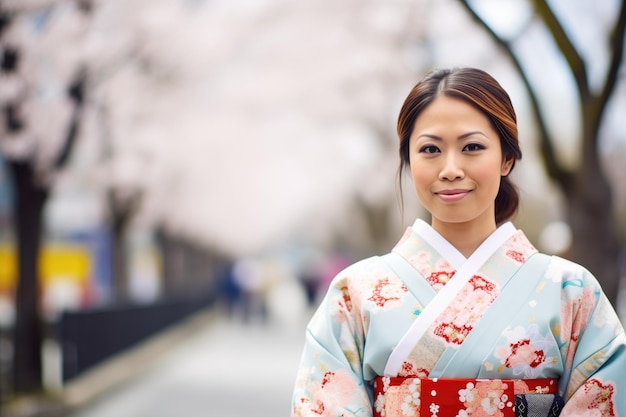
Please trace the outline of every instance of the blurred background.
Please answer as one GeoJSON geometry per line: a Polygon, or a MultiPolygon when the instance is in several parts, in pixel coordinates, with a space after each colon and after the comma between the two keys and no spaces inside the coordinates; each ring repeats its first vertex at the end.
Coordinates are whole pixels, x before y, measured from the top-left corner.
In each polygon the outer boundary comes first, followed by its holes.
{"type": "Polygon", "coordinates": [[[0,0],[0,415],[161,416],[184,415],[288,415],[290,397],[306,323],[330,279],[351,261],[389,251],[413,219],[426,215],[415,198],[410,178],[403,177],[404,203],[398,198],[396,117],[407,92],[432,67],[475,66],[490,72],[507,89],[517,110],[523,158],[512,174],[521,191],[522,205],[515,222],[541,251],[574,259],[592,271],[623,318],[626,310],[625,280],[626,184],[623,179],[626,144],[625,0],[299,0],[0,0]],[[255,409],[245,409],[238,398],[253,398],[262,398],[255,409]],[[166,397],[169,408],[157,401],[166,397]]]}

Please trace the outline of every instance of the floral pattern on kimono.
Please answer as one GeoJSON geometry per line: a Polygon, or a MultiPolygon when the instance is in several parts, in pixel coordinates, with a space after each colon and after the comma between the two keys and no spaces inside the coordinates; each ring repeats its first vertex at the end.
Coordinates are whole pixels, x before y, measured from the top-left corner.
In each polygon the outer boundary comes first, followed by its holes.
{"type": "MultiPolygon", "coordinates": [[[[622,325],[594,276],[578,264],[551,256],[547,265],[538,275],[526,276],[522,271],[535,256],[536,250],[521,231],[517,231],[492,255],[448,306],[437,317],[401,365],[398,376],[424,378],[466,378],[492,381],[514,380],[516,384],[536,378],[553,378],[559,381],[555,389],[565,402],[561,416],[626,416],[626,336],[622,325]],[[513,310],[508,300],[514,301],[516,306],[513,310]],[[503,277],[511,277],[507,284],[503,277]]],[[[382,376],[391,353],[432,300],[449,282],[463,261],[451,246],[434,242],[420,232],[417,224],[409,228],[392,251],[406,261],[420,277],[409,279],[393,270],[383,258],[375,256],[355,263],[337,275],[307,327],[303,353],[293,393],[292,416],[351,416],[370,417],[387,409],[393,409],[407,416],[415,415],[416,405],[428,395],[410,378],[403,384],[388,387],[395,395],[376,396],[375,380],[382,376]],[[397,407],[388,408],[391,402],[397,402],[397,407]]],[[[496,416],[498,407],[508,405],[510,398],[504,398],[500,388],[488,384],[459,387],[457,417],[483,412],[496,416]],[[483,394],[480,404],[473,402],[478,393],[483,394]]]]}
{"type": "Polygon", "coordinates": [[[458,345],[462,344],[466,337],[491,303],[497,296],[498,290],[496,285],[480,276],[476,275],[469,280],[469,285],[462,290],[458,298],[459,302],[452,305],[446,310],[435,323],[433,331],[434,334],[449,344],[458,345]]]}
{"type": "MultiPolygon", "coordinates": [[[[582,395],[574,397],[567,406],[573,409],[571,416],[590,417],[613,417],[617,416],[615,408],[616,398],[616,388],[614,383],[608,382],[603,382],[597,379],[589,379],[581,388],[582,395]]],[[[623,404],[624,400],[622,397],[621,401],[623,404]]]]}
{"type": "Polygon", "coordinates": [[[550,335],[542,335],[537,325],[531,325],[526,328],[519,325],[513,329],[504,329],[503,334],[508,343],[497,347],[495,351],[495,356],[500,359],[503,366],[512,369],[513,375],[520,376],[527,378],[537,378],[545,368],[550,367],[558,359],[548,353],[553,350],[554,344],[550,335]]]}

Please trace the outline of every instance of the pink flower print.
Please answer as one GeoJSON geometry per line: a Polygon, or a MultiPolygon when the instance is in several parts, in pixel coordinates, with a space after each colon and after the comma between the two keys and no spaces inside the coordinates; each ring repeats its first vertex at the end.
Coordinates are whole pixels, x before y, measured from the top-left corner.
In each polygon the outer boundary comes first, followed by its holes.
{"type": "Polygon", "coordinates": [[[526,256],[524,254],[514,250],[510,250],[506,252],[506,256],[514,260],[518,263],[522,263],[526,260],[526,256]]]}
{"type": "Polygon", "coordinates": [[[408,290],[406,286],[400,281],[395,280],[392,284],[388,277],[379,280],[373,290],[371,295],[367,300],[372,301],[379,307],[384,308],[389,303],[393,304],[401,299],[408,290]]]}
{"type": "Polygon", "coordinates": [[[317,388],[312,389],[312,398],[324,398],[323,403],[318,403],[314,412],[325,415],[326,410],[330,411],[342,409],[343,406],[352,402],[354,393],[357,391],[357,384],[351,377],[347,371],[342,369],[335,372],[326,372],[321,383],[317,388]]]}
{"type": "Polygon", "coordinates": [[[429,371],[423,368],[418,368],[416,364],[407,360],[402,363],[400,370],[398,372],[398,376],[408,378],[412,377],[421,378],[425,378],[429,375],[429,371]]]}
{"type": "Polygon", "coordinates": [[[382,377],[383,385],[381,390],[376,389],[377,395],[374,406],[377,415],[389,417],[418,417],[420,406],[420,395],[421,383],[419,378],[408,378],[402,379],[400,383],[390,383],[388,378],[382,377]]]}
{"type": "Polygon", "coordinates": [[[536,348],[528,338],[517,342],[511,345],[510,346],[511,353],[505,361],[505,367],[513,368],[526,365],[535,368],[540,365],[545,361],[545,355],[543,351],[536,348]]]}
{"type": "MultiPolygon", "coordinates": [[[[310,413],[305,414],[308,415],[312,414],[315,415],[321,415],[325,412],[324,404],[319,400],[315,400],[315,404],[312,404],[308,398],[300,398],[300,402],[303,408],[301,409],[307,409],[310,413]]],[[[302,417],[302,410],[297,415],[302,417]]]]}
{"type": "Polygon", "coordinates": [[[492,293],[495,288],[495,284],[478,275],[476,275],[471,278],[469,282],[472,284],[474,290],[481,290],[486,293],[492,293]]]}
{"type": "Polygon", "coordinates": [[[593,288],[587,287],[583,289],[581,297],[577,300],[577,313],[572,324],[572,332],[570,336],[572,341],[578,341],[581,332],[586,328],[596,303],[597,297],[593,288]]]}
{"type": "Polygon", "coordinates": [[[552,353],[558,352],[558,347],[552,338],[550,334],[542,335],[538,326],[532,325],[527,328],[518,326],[513,329],[507,329],[502,333],[507,339],[507,343],[496,348],[494,355],[500,359],[502,364],[508,368],[512,369],[514,374],[518,375],[522,374],[526,377],[531,378],[536,378],[546,367],[550,367],[554,360],[554,356],[548,356],[552,353]]]}
{"type": "Polygon", "coordinates": [[[530,255],[537,251],[535,247],[531,244],[522,232],[519,231],[506,241],[504,245],[504,252],[507,257],[518,263],[522,263],[526,261],[530,255]]]}
{"type": "Polygon", "coordinates": [[[593,417],[613,417],[617,416],[614,405],[615,395],[615,386],[609,382],[603,384],[599,379],[589,379],[583,386],[584,395],[574,395],[566,405],[564,412],[568,411],[572,413],[593,417]]]}
{"type": "Polygon", "coordinates": [[[482,410],[484,410],[487,415],[491,416],[496,415],[496,411],[500,415],[504,415],[499,411],[503,409],[508,398],[506,395],[499,396],[494,392],[489,392],[486,397],[482,399],[480,403],[482,410]]]}
{"type": "Polygon", "coordinates": [[[374,408],[377,414],[382,417],[385,417],[386,413],[386,396],[390,386],[390,377],[381,377],[382,387],[378,387],[378,380],[376,380],[375,385],[375,391],[377,394],[374,403],[374,408]]]}
{"type": "Polygon", "coordinates": [[[593,379],[586,384],[585,389],[586,392],[592,393],[595,398],[590,405],[590,409],[600,410],[603,416],[610,416],[612,417],[616,415],[615,413],[613,400],[615,388],[612,384],[608,383],[604,386],[599,380],[593,379]]]}
{"type": "Polygon", "coordinates": [[[474,387],[475,389],[474,383],[470,382],[468,382],[465,389],[463,389],[459,390],[459,400],[463,403],[472,403],[474,400],[474,387]]]}
{"type": "Polygon", "coordinates": [[[442,338],[447,342],[453,344],[461,344],[473,328],[475,324],[482,316],[485,311],[497,296],[497,288],[494,284],[475,274],[454,301],[442,314],[440,318],[436,321],[433,333],[442,338]]]}
{"type": "Polygon", "coordinates": [[[460,345],[472,329],[473,327],[467,324],[462,325],[460,326],[454,323],[444,323],[434,328],[434,334],[446,340],[448,343],[460,345]]]}
{"type": "Polygon", "coordinates": [[[439,291],[451,278],[454,274],[456,272],[452,270],[446,271],[439,270],[431,273],[426,277],[426,279],[436,291],[439,291]]]}
{"type": "Polygon", "coordinates": [[[497,393],[499,398],[504,395],[504,391],[508,388],[508,384],[500,380],[494,379],[496,380],[481,380],[476,382],[477,393],[480,398],[484,398],[491,393],[497,393]]]}
{"type": "Polygon", "coordinates": [[[343,285],[340,289],[342,293],[342,297],[340,303],[341,304],[345,307],[348,312],[352,311],[352,303],[351,299],[347,285],[343,285]]]}
{"type": "Polygon", "coordinates": [[[466,409],[456,415],[459,417],[464,417],[468,416],[477,417],[501,417],[505,414],[501,411],[506,407],[512,407],[513,403],[505,393],[508,385],[498,380],[491,380],[487,381],[476,381],[476,384],[468,382],[465,389],[459,390],[459,399],[466,409]]]}
{"type": "Polygon", "coordinates": [[[409,416],[413,416],[417,415],[415,411],[419,410],[420,404],[420,400],[419,379],[415,379],[408,387],[408,391],[404,397],[401,409],[404,415],[409,416]]]}
{"type": "Polygon", "coordinates": [[[570,298],[561,302],[561,333],[560,338],[562,342],[568,344],[565,364],[569,367],[573,362],[573,358],[580,334],[588,324],[596,300],[596,296],[592,288],[583,288],[580,297],[570,298]]]}

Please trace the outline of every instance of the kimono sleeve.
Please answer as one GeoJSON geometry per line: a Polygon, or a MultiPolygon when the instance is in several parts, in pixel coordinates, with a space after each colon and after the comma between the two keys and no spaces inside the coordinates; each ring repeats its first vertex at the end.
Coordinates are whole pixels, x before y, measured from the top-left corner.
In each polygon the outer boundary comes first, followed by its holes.
{"type": "Polygon", "coordinates": [[[568,339],[564,349],[565,354],[566,372],[561,385],[564,389],[565,406],[561,415],[574,417],[578,416],[593,417],[626,416],[626,338],[623,326],[616,313],[595,279],[590,273],[584,270],[580,281],[582,285],[572,290],[563,292],[570,294],[563,297],[561,307],[562,315],[571,326],[566,331],[568,339]]]}
{"type": "Polygon", "coordinates": [[[292,417],[317,416],[372,416],[371,389],[363,379],[361,360],[364,340],[363,329],[360,317],[353,309],[348,278],[336,278],[332,283],[327,294],[307,327],[304,348],[294,390],[292,402],[292,417]]]}

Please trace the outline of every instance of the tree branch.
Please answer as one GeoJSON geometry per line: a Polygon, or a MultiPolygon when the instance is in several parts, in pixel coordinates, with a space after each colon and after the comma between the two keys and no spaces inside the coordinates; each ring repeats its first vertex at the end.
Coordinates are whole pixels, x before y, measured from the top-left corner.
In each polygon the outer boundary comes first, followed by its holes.
{"type": "Polygon", "coordinates": [[[618,16],[619,16],[610,39],[611,53],[611,60],[603,89],[598,98],[599,102],[598,110],[600,115],[603,113],[616,84],[618,80],[619,70],[623,59],[624,45],[626,33],[626,0],[622,0],[618,16]]]}
{"type": "Polygon", "coordinates": [[[44,10],[48,8],[57,6],[58,4],[67,3],[71,2],[67,0],[3,0],[2,8],[12,13],[21,14],[28,14],[44,10]]]}
{"type": "Polygon", "coordinates": [[[73,81],[68,89],[68,95],[73,103],[74,107],[66,135],[62,146],[53,165],[53,169],[56,170],[62,169],[68,161],[74,147],[78,133],[79,126],[82,118],[82,111],[84,103],[85,86],[87,77],[85,69],[81,69],[73,81]]]}
{"type": "Polygon", "coordinates": [[[547,127],[545,120],[541,112],[541,106],[526,73],[523,68],[519,59],[513,52],[511,42],[503,39],[482,19],[469,4],[469,0],[460,0],[461,3],[478,23],[483,26],[491,37],[502,50],[506,53],[517,70],[527,91],[531,104],[531,109],[535,117],[539,134],[540,147],[545,166],[548,176],[559,183],[564,190],[569,190],[572,184],[572,174],[568,171],[564,169],[558,161],[547,127]]]}
{"type": "Polygon", "coordinates": [[[545,0],[533,0],[535,8],[547,28],[550,32],[559,49],[562,53],[573,75],[582,103],[589,99],[590,93],[586,66],[584,61],[576,49],[567,35],[564,29],[545,0]]]}

